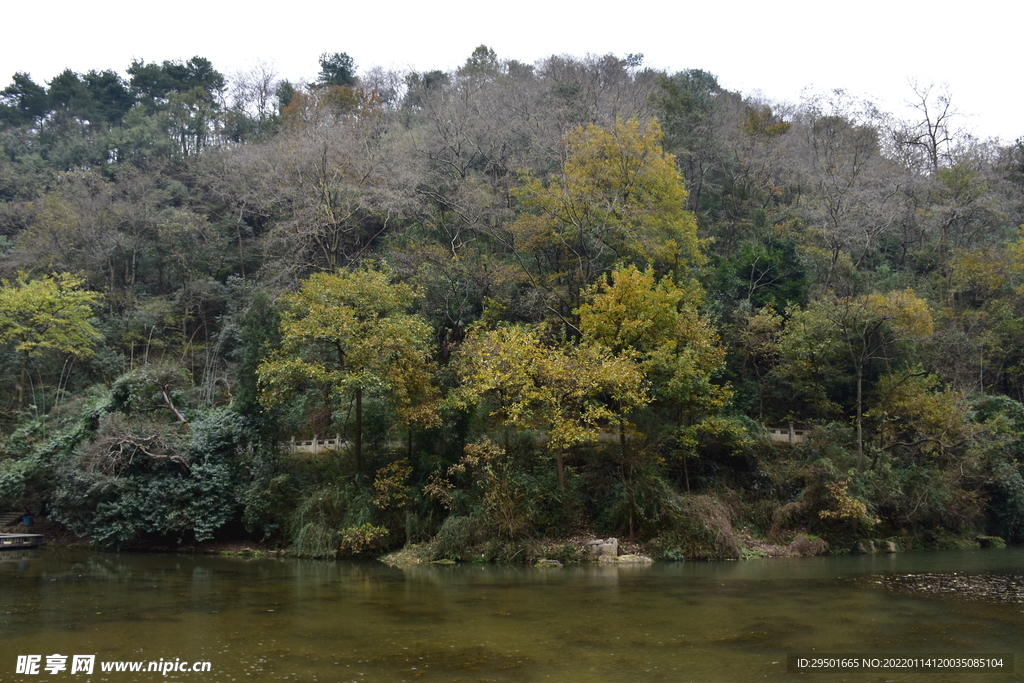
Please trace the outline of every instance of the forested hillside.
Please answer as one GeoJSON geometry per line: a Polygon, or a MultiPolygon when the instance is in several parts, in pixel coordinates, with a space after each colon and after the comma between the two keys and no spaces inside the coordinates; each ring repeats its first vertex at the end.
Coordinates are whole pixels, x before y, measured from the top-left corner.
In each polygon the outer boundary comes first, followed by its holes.
{"type": "Polygon", "coordinates": [[[750,537],[787,544],[801,533],[847,549],[861,539],[898,539],[906,548],[960,543],[983,534],[1024,541],[1024,323],[1024,142],[1004,146],[971,137],[947,92],[927,85],[909,89],[918,118],[902,121],[842,92],[822,93],[790,106],[727,92],[704,70],[663,73],[643,67],[642,56],[553,56],[532,65],[503,59],[483,45],[453,72],[359,71],[346,53],[323,55],[315,83],[280,81],[266,64],[228,78],[202,57],[79,73],[66,71],[44,85],[19,72],[0,98],[0,509],[33,510],[104,546],[247,537],[317,556],[370,554],[428,540],[434,557],[508,559],[527,543],[591,533],[633,538],[661,557],[737,557],[750,537]],[[806,433],[796,444],[769,440],[767,426],[806,433]]]}

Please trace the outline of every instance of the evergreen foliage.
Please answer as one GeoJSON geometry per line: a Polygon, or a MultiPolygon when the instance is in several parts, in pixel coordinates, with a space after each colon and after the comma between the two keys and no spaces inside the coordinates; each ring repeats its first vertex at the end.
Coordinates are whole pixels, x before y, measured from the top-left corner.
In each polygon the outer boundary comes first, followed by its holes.
{"type": "Polygon", "coordinates": [[[422,73],[360,71],[346,52],[323,54],[314,83],[279,81],[266,66],[228,80],[206,58],[130,64],[126,81],[115,70],[64,71],[45,84],[20,71],[0,93],[0,507],[44,510],[72,530],[104,544],[177,543],[248,534],[313,556],[363,555],[434,537],[436,558],[511,557],[531,538],[592,532],[649,540],[664,557],[740,557],[733,523],[781,541],[812,533],[841,548],[867,537],[933,538],[984,533],[1024,540],[1024,258],[1024,144],[983,143],[954,129],[949,94],[917,87],[919,120],[900,121],[838,90],[790,106],[741,96],[697,68],[674,74],[643,68],[641,56],[554,56],[526,66],[480,45],[457,70],[422,73]],[[793,444],[769,440],[765,428],[793,424],[806,438],[793,444]]]}

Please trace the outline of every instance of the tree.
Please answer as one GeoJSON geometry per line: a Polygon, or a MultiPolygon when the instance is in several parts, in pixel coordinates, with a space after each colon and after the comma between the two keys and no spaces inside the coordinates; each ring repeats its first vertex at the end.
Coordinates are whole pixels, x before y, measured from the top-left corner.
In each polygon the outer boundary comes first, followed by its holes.
{"type": "Polygon", "coordinates": [[[951,263],[957,253],[1006,238],[1005,217],[1001,215],[1001,206],[982,174],[965,164],[955,163],[937,170],[932,178],[927,209],[921,212],[925,218],[925,224],[934,226],[935,245],[934,249],[944,278],[947,297],[952,300],[953,290],[953,268],[951,263]]]}
{"type": "Polygon", "coordinates": [[[196,56],[183,63],[179,61],[165,61],[159,65],[137,60],[127,69],[132,90],[149,113],[160,113],[169,137],[177,143],[179,154],[183,157],[193,156],[208,147],[218,127],[222,96],[226,86],[225,77],[214,69],[210,61],[202,57],[196,56]]]}
{"type": "Polygon", "coordinates": [[[20,379],[17,384],[18,408],[22,407],[28,376],[29,361],[33,357],[39,357],[53,351],[71,356],[82,357],[90,355],[100,336],[92,322],[93,306],[101,299],[99,294],[81,289],[82,279],[68,273],[62,273],[29,281],[27,274],[21,273],[14,282],[0,279],[0,344],[11,345],[21,358],[20,379]]]}
{"type": "Polygon", "coordinates": [[[124,117],[134,104],[134,100],[128,87],[119,75],[111,70],[105,70],[101,72],[92,69],[82,77],[90,96],[93,115],[98,119],[112,124],[117,123],[124,117]]]}
{"type": "Polygon", "coordinates": [[[87,88],[78,75],[68,68],[50,81],[48,93],[50,102],[50,107],[54,110],[61,110],[66,114],[84,120],[90,119],[89,111],[91,102],[87,88]]]}
{"type": "Polygon", "coordinates": [[[547,433],[547,448],[555,457],[559,490],[565,490],[564,460],[566,451],[584,444],[596,442],[602,430],[610,426],[621,426],[625,416],[648,400],[643,384],[643,376],[630,358],[614,356],[608,349],[595,344],[545,343],[538,329],[508,326],[492,330],[477,329],[471,332],[460,349],[456,365],[461,386],[453,401],[465,407],[486,400],[490,405],[489,417],[496,417],[503,428],[541,428],[547,433]]]}
{"type": "Polygon", "coordinates": [[[356,68],[353,58],[346,53],[324,53],[319,57],[320,71],[317,85],[332,86],[353,87],[356,83],[356,68]]]}
{"type": "MultiPolygon", "coordinates": [[[[877,423],[876,442],[880,452],[902,452],[911,462],[921,455],[942,461],[951,460],[952,452],[961,451],[975,439],[982,428],[970,418],[970,409],[964,392],[943,390],[938,378],[917,367],[912,372],[883,376],[877,382],[872,408],[864,417],[877,423]]],[[[871,464],[873,469],[877,463],[877,455],[871,464]]]]}
{"type": "Polygon", "coordinates": [[[500,66],[495,51],[487,46],[482,44],[475,49],[465,63],[459,70],[459,76],[465,76],[487,78],[495,78],[499,73],[500,66]]]}
{"type": "Polygon", "coordinates": [[[863,468],[863,423],[866,381],[876,365],[884,364],[891,371],[912,358],[909,348],[926,340],[933,332],[933,321],[926,303],[909,289],[882,295],[838,298],[829,297],[813,303],[803,310],[789,310],[790,319],[779,341],[781,362],[777,369],[783,374],[804,382],[814,373],[819,377],[810,383],[819,392],[825,391],[822,372],[827,368],[834,373],[839,363],[846,363],[855,379],[855,421],[857,437],[858,468],[863,468]]]}
{"type": "Polygon", "coordinates": [[[224,76],[214,69],[212,63],[206,58],[194,56],[186,62],[165,60],[162,64],[151,63],[147,64],[144,60],[134,60],[127,72],[130,76],[130,86],[140,100],[154,106],[166,101],[171,93],[183,94],[198,88],[202,98],[207,104],[215,105],[226,84],[224,76]]]}
{"type": "Polygon", "coordinates": [[[329,406],[338,416],[346,411],[346,405],[354,407],[353,445],[356,468],[362,469],[363,443],[363,398],[374,396],[393,405],[406,422],[429,422],[433,416],[429,408],[433,396],[431,363],[429,353],[430,327],[418,316],[408,312],[417,293],[408,285],[392,282],[387,271],[365,269],[314,274],[303,283],[299,291],[282,298],[281,349],[271,354],[257,369],[261,403],[270,408],[280,405],[307,387],[319,390],[329,406]]]}
{"type": "Polygon", "coordinates": [[[134,104],[134,98],[125,83],[116,72],[109,70],[100,72],[93,70],[81,75],[66,69],[50,81],[48,92],[50,110],[95,126],[118,123],[134,104]]]}
{"type": "Polygon", "coordinates": [[[190,429],[185,429],[179,410],[160,395],[169,391],[180,401],[192,386],[187,376],[179,367],[148,367],[117,379],[107,399],[78,418],[84,428],[77,435],[68,434],[62,439],[67,449],[55,470],[56,485],[49,498],[54,519],[98,543],[117,544],[146,537],[206,540],[238,515],[240,484],[244,477],[237,454],[245,440],[244,420],[227,408],[214,408],[196,416],[190,429]]]}
{"type": "Polygon", "coordinates": [[[808,190],[802,213],[813,234],[823,246],[827,267],[823,284],[825,290],[832,289],[840,265],[847,254],[856,268],[865,264],[887,232],[902,216],[900,183],[902,179],[880,153],[877,113],[870,104],[853,102],[843,91],[838,90],[825,97],[814,98],[803,105],[800,120],[804,146],[800,174],[808,190]]]}
{"type": "Polygon", "coordinates": [[[690,69],[659,80],[660,89],[652,97],[660,113],[659,119],[664,129],[666,150],[676,155],[681,170],[689,185],[688,208],[694,211],[701,211],[701,196],[707,179],[715,165],[716,157],[721,153],[716,135],[718,97],[724,92],[714,75],[698,69],[690,69]]]}
{"type": "Polygon", "coordinates": [[[0,121],[16,126],[33,122],[43,117],[50,109],[49,98],[45,88],[35,83],[29,74],[22,72],[16,72],[12,79],[12,83],[0,92],[0,121]]]}
{"type": "Polygon", "coordinates": [[[390,146],[394,139],[382,134],[382,120],[373,112],[363,111],[361,116],[341,116],[326,99],[327,91],[296,94],[286,111],[293,124],[265,144],[239,150],[235,158],[252,182],[248,211],[272,218],[268,249],[281,256],[280,265],[304,273],[314,269],[332,270],[356,264],[376,240],[390,229],[398,209],[406,199],[391,192],[395,176],[402,173],[392,162],[390,146]]]}
{"type": "MultiPolygon", "coordinates": [[[[257,138],[265,132],[266,127],[278,118],[276,90],[288,82],[277,80],[277,73],[272,65],[262,61],[257,61],[256,65],[249,70],[236,72],[231,84],[232,109],[238,120],[235,124],[237,138],[243,138],[245,129],[251,126],[257,138]]],[[[290,95],[285,106],[291,102],[290,95]]]]}
{"type": "Polygon", "coordinates": [[[265,291],[257,289],[253,294],[247,308],[240,318],[240,357],[238,367],[238,377],[234,400],[232,407],[242,415],[257,417],[262,411],[258,399],[257,373],[259,366],[273,350],[279,347],[281,342],[280,314],[265,291]]]}
{"type": "MultiPolygon", "coordinates": [[[[648,386],[654,403],[665,411],[665,422],[673,425],[687,479],[686,460],[697,444],[696,435],[702,430],[716,430],[712,423],[733,394],[728,387],[715,383],[712,378],[724,368],[725,352],[710,321],[697,310],[704,294],[695,283],[680,288],[667,276],[657,279],[651,267],[642,271],[631,265],[613,271],[608,278],[584,289],[585,302],[579,309],[579,325],[584,342],[607,348],[614,356],[635,363],[648,386]]],[[[620,443],[625,461],[626,440],[620,419],[620,443]]]]}
{"type": "Polygon", "coordinates": [[[618,262],[652,265],[659,272],[670,272],[677,281],[690,276],[690,268],[703,263],[696,221],[685,208],[687,193],[672,158],[661,149],[661,130],[653,120],[645,126],[634,120],[627,122],[617,121],[609,130],[592,125],[574,129],[565,138],[566,158],[559,177],[545,183],[527,173],[514,193],[527,210],[512,227],[517,257],[536,287],[550,294],[549,309],[564,318],[579,305],[581,291],[618,262]]]}
{"type": "Polygon", "coordinates": [[[775,311],[773,306],[769,305],[757,310],[746,311],[739,321],[736,337],[737,351],[743,363],[743,374],[753,386],[753,392],[756,396],[758,407],[758,419],[763,422],[766,416],[765,406],[765,398],[770,386],[769,380],[773,377],[773,370],[778,361],[778,338],[783,329],[783,317],[775,311]]]}
{"type": "Polygon", "coordinates": [[[892,140],[898,152],[902,152],[908,165],[915,164],[920,170],[934,173],[951,160],[964,135],[962,131],[952,128],[952,122],[960,114],[954,105],[951,93],[945,85],[937,90],[934,83],[922,84],[915,81],[909,83],[914,95],[910,105],[920,113],[920,119],[915,122],[903,122],[891,132],[892,140]]]}

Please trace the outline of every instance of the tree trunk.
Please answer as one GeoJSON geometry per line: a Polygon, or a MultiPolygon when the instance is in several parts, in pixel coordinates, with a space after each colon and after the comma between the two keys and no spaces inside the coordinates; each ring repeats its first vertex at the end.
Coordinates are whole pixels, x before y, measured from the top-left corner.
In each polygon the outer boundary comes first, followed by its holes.
{"type": "Polygon", "coordinates": [[[27,359],[23,361],[21,369],[19,382],[17,386],[18,398],[18,411],[20,412],[23,408],[24,389],[27,383],[27,359]]]}
{"type": "Polygon", "coordinates": [[[354,450],[356,470],[361,472],[362,468],[362,389],[358,387],[355,391],[355,417],[354,450]]]}
{"type": "Polygon", "coordinates": [[[682,459],[683,463],[685,484],[686,488],[687,494],[690,494],[690,484],[688,474],[688,456],[684,454],[682,459]]]}
{"type": "Polygon", "coordinates": [[[564,492],[565,488],[564,469],[564,457],[563,450],[559,449],[556,453],[556,458],[558,481],[558,487],[560,492],[564,492]]]}
{"type": "Polygon", "coordinates": [[[175,406],[170,396],[166,386],[161,386],[161,393],[167,408],[171,410],[182,427],[186,432],[190,431],[190,425],[185,417],[175,406]]]}
{"type": "Polygon", "coordinates": [[[857,467],[858,471],[864,470],[862,415],[862,393],[863,373],[863,369],[858,369],[857,378],[857,409],[856,420],[857,442],[857,467]]]}

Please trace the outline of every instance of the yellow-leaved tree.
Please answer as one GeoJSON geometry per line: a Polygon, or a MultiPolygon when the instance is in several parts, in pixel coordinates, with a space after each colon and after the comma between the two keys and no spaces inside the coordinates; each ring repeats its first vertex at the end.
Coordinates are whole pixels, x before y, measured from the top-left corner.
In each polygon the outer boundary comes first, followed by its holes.
{"type": "Polygon", "coordinates": [[[341,413],[348,403],[354,406],[353,446],[356,468],[361,470],[363,449],[363,401],[367,393],[392,404],[404,423],[429,424],[435,419],[433,368],[429,353],[431,329],[421,317],[409,312],[416,294],[413,288],[403,283],[393,283],[385,270],[365,269],[313,274],[298,291],[283,298],[282,337],[281,348],[258,366],[259,401],[268,407],[278,406],[306,387],[319,389],[335,413],[341,413]]]}
{"type": "MultiPolygon", "coordinates": [[[[693,455],[700,431],[718,432],[726,427],[718,416],[732,394],[730,387],[712,381],[724,367],[725,352],[711,323],[698,309],[704,295],[698,286],[691,282],[680,288],[668,275],[658,279],[651,267],[643,271],[631,265],[613,271],[608,277],[583,290],[585,302],[578,310],[579,324],[584,342],[606,348],[613,356],[633,363],[644,378],[656,406],[661,408],[674,428],[674,434],[685,469],[687,457],[693,455]]],[[[625,461],[626,442],[625,433],[620,430],[620,441],[625,461]]],[[[624,414],[617,422],[622,426],[627,421],[624,414]]]]}
{"type": "Polygon", "coordinates": [[[653,266],[660,273],[670,272],[677,281],[689,277],[691,268],[703,262],[695,217],[685,209],[687,193],[673,158],[661,148],[662,133],[657,122],[618,121],[608,129],[593,125],[577,127],[564,137],[565,159],[560,173],[546,182],[524,172],[522,185],[513,192],[526,210],[511,227],[516,257],[535,287],[547,293],[549,309],[564,321],[579,304],[582,290],[619,262],[653,266]]]}
{"type": "Polygon", "coordinates": [[[555,458],[559,490],[565,489],[564,457],[567,451],[577,446],[597,441],[602,429],[617,426],[628,412],[648,400],[640,370],[628,357],[617,356],[608,349],[597,345],[549,342],[542,339],[541,330],[517,326],[507,326],[489,330],[479,328],[472,330],[460,349],[456,364],[461,385],[452,400],[459,405],[472,405],[484,401],[488,407],[488,413],[502,428],[541,429],[547,436],[547,448],[555,458]]]}
{"type": "Polygon", "coordinates": [[[14,281],[0,280],[0,346],[10,345],[20,359],[19,378],[16,389],[18,410],[23,407],[25,387],[28,383],[30,361],[52,353],[81,357],[90,355],[101,336],[92,323],[93,309],[101,297],[98,293],[82,289],[83,279],[68,273],[61,273],[31,280],[22,272],[14,281]]]}

